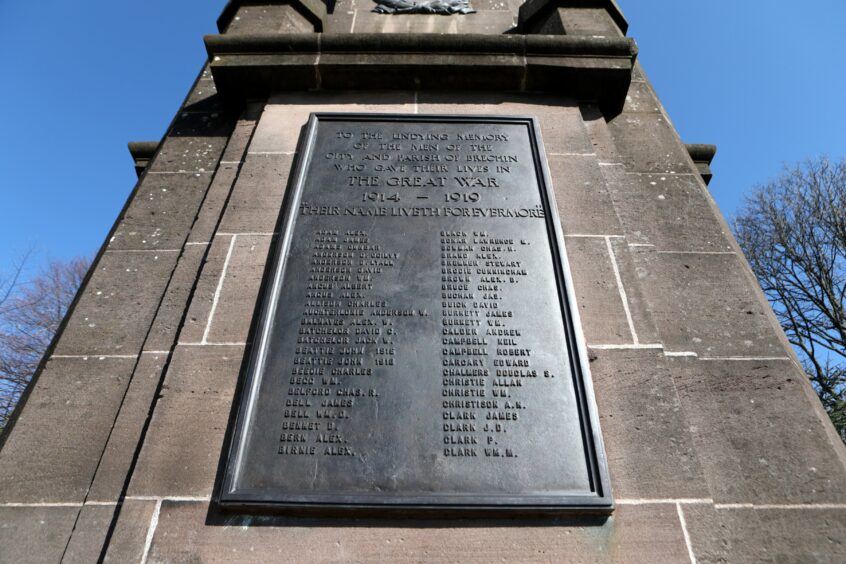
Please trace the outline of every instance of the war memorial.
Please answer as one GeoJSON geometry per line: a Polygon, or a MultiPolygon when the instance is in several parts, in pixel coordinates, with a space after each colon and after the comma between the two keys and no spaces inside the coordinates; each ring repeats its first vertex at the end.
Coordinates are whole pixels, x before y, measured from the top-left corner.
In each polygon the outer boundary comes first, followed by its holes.
{"type": "Polygon", "coordinates": [[[161,141],[129,143],[139,177],[0,446],[0,562],[839,562],[846,561],[846,453],[707,188],[715,146],[683,143],[646,77],[626,20],[615,0],[281,0],[232,1],[218,18],[219,34],[204,37],[209,58],[161,141]]]}

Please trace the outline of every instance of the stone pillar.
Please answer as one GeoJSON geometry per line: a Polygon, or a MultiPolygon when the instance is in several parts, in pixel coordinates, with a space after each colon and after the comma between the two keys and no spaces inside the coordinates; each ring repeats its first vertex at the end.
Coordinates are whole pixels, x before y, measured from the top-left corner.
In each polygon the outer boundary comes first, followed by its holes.
{"type": "Polygon", "coordinates": [[[301,561],[506,560],[519,561],[837,561],[846,559],[846,454],[703,181],[703,150],[688,152],[636,60],[637,50],[615,1],[471,1],[476,15],[382,15],[366,0],[229,2],[220,20],[221,34],[205,38],[210,58],[140,177],[6,434],[0,452],[0,554],[8,561],[180,561],[186,560],[301,561]],[[532,116],[539,119],[588,351],[616,507],[609,520],[436,521],[311,519],[223,512],[214,502],[268,258],[273,251],[298,142],[310,112],[428,113],[532,116]]]}

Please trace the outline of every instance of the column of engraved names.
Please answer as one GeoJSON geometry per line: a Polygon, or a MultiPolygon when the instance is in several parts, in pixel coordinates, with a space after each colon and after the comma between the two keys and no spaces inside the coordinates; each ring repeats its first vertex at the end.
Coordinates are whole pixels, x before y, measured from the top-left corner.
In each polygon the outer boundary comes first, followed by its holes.
{"type": "Polygon", "coordinates": [[[443,455],[448,456],[480,456],[500,458],[515,458],[519,455],[510,444],[508,432],[519,432],[520,411],[528,408],[519,391],[525,384],[538,376],[532,366],[532,349],[521,345],[524,330],[518,326],[515,312],[508,308],[507,292],[528,275],[521,259],[515,257],[526,242],[496,236],[486,231],[442,231],[440,235],[441,254],[442,334],[443,455]]]}
{"type": "Polygon", "coordinates": [[[373,298],[374,284],[385,271],[394,267],[397,254],[383,251],[381,245],[371,242],[368,231],[323,229],[314,232],[303,311],[300,321],[282,417],[278,454],[300,456],[355,456],[358,448],[348,440],[346,431],[353,425],[367,423],[360,417],[368,402],[379,398],[379,392],[374,367],[394,365],[393,355],[391,310],[386,300],[373,298]]]}

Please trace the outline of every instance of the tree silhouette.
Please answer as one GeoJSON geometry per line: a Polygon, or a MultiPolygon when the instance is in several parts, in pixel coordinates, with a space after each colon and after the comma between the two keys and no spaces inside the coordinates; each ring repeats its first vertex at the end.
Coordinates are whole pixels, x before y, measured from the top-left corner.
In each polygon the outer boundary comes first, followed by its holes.
{"type": "Polygon", "coordinates": [[[841,437],[846,443],[846,310],[843,305],[846,294],[846,159],[833,163],[823,157],[784,170],[777,179],[755,189],[734,221],[735,234],[776,314],[788,338],[800,355],[804,368],[841,437]]]}
{"type": "Polygon", "coordinates": [[[66,262],[58,261],[52,262],[36,276],[27,282],[22,282],[21,278],[25,259],[19,262],[13,270],[13,274],[0,281],[0,431],[4,428],[21,395],[26,388],[51,342],[89,268],[90,260],[82,258],[76,258],[66,262]]]}

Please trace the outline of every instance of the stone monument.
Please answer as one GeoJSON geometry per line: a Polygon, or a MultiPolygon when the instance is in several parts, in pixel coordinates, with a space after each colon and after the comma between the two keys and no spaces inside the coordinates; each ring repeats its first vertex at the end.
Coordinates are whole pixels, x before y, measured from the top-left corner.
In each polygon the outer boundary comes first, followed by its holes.
{"type": "Polygon", "coordinates": [[[444,1],[232,0],[219,19],[220,34],[205,37],[209,58],[161,141],[130,144],[139,178],[0,445],[0,558],[4,561],[521,561],[638,562],[846,561],[846,453],[707,189],[715,147],[682,143],[641,67],[622,12],[614,0],[444,1]]]}

